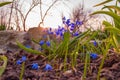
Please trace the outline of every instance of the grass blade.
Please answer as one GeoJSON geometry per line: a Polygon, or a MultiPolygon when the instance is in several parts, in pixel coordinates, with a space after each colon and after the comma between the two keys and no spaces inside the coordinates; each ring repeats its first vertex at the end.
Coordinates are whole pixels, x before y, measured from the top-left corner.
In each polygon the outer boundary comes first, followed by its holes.
{"type": "Polygon", "coordinates": [[[0,2],[0,7],[4,6],[11,3],[13,2],[0,2]]]}

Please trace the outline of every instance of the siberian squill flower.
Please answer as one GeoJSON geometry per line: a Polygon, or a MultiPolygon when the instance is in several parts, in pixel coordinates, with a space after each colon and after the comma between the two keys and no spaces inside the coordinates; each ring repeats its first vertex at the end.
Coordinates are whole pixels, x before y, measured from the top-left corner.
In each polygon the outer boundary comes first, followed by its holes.
{"type": "Polygon", "coordinates": [[[16,65],[17,63],[19,65],[23,63],[21,62],[25,62],[27,60],[26,56],[22,56],[22,59],[21,57],[18,61],[17,59],[16,65]]]}
{"type": "Polygon", "coordinates": [[[24,46],[27,48],[31,48],[31,46],[29,45],[24,46]]]}
{"type": "Polygon", "coordinates": [[[82,25],[84,23],[82,21],[78,21],[77,19],[76,24],[77,25],[82,25]]]}
{"type": "Polygon", "coordinates": [[[52,66],[50,64],[46,64],[45,68],[43,69],[47,71],[52,70],[52,66]]]}
{"type": "Polygon", "coordinates": [[[90,57],[93,59],[97,59],[98,58],[98,54],[94,53],[90,53],[90,57]]]}
{"type": "Polygon", "coordinates": [[[49,46],[51,45],[49,40],[48,42],[47,40],[46,45],[49,46]]]}
{"type": "Polygon", "coordinates": [[[77,32],[73,33],[73,36],[78,36],[80,34],[76,31],[77,32]]]}
{"type": "Polygon", "coordinates": [[[38,63],[33,63],[31,67],[33,68],[31,69],[38,70],[39,68],[39,67],[38,63]]]}
{"type": "Polygon", "coordinates": [[[97,42],[95,40],[93,43],[94,46],[97,46],[97,42]]]}
{"type": "Polygon", "coordinates": [[[42,46],[44,44],[44,40],[42,40],[38,43],[42,46]]]}

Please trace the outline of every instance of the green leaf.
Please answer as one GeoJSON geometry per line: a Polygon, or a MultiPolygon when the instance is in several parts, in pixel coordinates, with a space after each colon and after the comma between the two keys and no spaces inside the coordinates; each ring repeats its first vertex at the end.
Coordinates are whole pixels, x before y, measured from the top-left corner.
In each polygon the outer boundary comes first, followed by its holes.
{"type": "Polygon", "coordinates": [[[11,3],[13,2],[0,2],[0,7],[4,6],[11,3]]]}
{"type": "Polygon", "coordinates": [[[104,6],[102,9],[102,10],[106,8],[103,8],[106,7],[110,12],[114,12],[111,8],[107,8],[105,4],[104,6]]]}
{"type": "Polygon", "coordinates": [[[105,30],[106,30],[112,33],[111,36],[112,36],[111,40],[112,39],[113,46],[117,49],[118,52],[120,50],[118,49],[120,44],[120,29],[117,28],[113,26],[108,22],[107,21],[103,21],[103,23],[105,26],[105,30]]]}
{"type": "Polygon", "coordinates": [[[108,11],[97,11],[93,13],[90,15],[101,14],[105,14],[110,16],[118,21],[120,20],[120,16],[119,16],[116,14],[112,12],[108,11]]]}
{"type": "Polygon", "coordinates": [[[113,26],[107,21],[103,21],[102,24],[104,24],[106,26],[113,26]]]}
{"type": "Polygon", "coordinates": [[[119,2],[120,4],[120,0],[116,0],[119,2]]]}
{"type": "Polygon", "coordinates": [[[69,51],[73,50],[78,43],[79,41],[79,39],[83,39],[88,36],[89,36],[89,35],[91,31],[90,30],[86,30],[88,31],[84,32],[76,37],[72,40],[69,42],[69,46],[67,47],[69,47],[69,51]]]}
{"type": "Polygon", "coordinates": [[[120,7],[113,5],[109,6],[106,6],[101,9],[109,8],[113,9],[117,11],[117,13],[120,13],[120,7]]]}
{"type": "Polygon", "coordinates": [[[17,42],[17,45],[22,49],[33,54],[42,55],[43,55],[45,56],[46,55],[36,50],[30,49],[31,48],[26,48],[24,45],[19,42],[17,42]]]}
{"type": "Polygon", "coordinates": [[[113,32],[113,33],[120,34],[120,30],[118,28],[112,27],[105,27],[105,29],[113,32]]]}
{"type": "MultiPolygon", "coordinates": [[[[113,12],[107,11],[97,11],[93,13],[90,15],[101,14],[105,14],[110,16],[116,21],[117,25],[120,25],[120,21],[118,20],[120,20],[120,16],[113,12]]],[[[120,26],[115,26],[118,28],[120,26]]]]}
{"type": "Polygon", "coordinates": [[[65,55],[64,52],[65,54],[66,48],[67,47],[70,40],[70,33],[69,32],[65,32],[64,34],[64,38],[62,42],[58,47],[55,52],[55,53],[60,55],[61,56],[65,55]]]}
{"type": "Polygon", "coordinates": [[[2,66],[0,66],[0,77],[2,75],[5,70],[7,65],[7,61],[8,61],[6,56],[2,55],[4,56],[0,56],[0,60],[2,60],[4,62],[2,66]]]}
{"type": "Polygon", "coordinates": [[[105,1],[100,3],[96,5],[94,5],[94,7],[102,5],[110,2],[114,0],[107,0],[105,1]]]}

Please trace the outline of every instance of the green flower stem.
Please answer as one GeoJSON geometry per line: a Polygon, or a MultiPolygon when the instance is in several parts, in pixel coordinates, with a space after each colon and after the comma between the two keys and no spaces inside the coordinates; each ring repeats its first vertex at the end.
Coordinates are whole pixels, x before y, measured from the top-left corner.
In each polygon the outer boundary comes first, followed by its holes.
{"type": "Polygon", "coordinates": [[[110,43],[109,43],[106,45],[106,49],[102,52],[104,52],[103,56],[99,69],[97,77],[97,80],[100,80],[100,73],[102,68],[104,64],[105,58],[106,58],[108,49],[109,49],[110,43]]]}
{"type": "Polygon", "coordinates": [[[87,53],[86,56],[85,60],[84,71],[83,75],[82,80],[86,80],[87,70],[87,68],[89,60],[90,55],[87,53]]]}
{"type": "Polygon", "coordinates": [[[20,75],[19,80],[22,80],[23,79],[23,75],[25,70],[25,62],[23,62],[22,65],[20,75]]]}
{"type": "Polygon", "coordinates": [[[66,49],[64,61],[64,71],[66,71],[67,67],[67,61],[68,49],[68,42],[66,45],[66,49]]]}

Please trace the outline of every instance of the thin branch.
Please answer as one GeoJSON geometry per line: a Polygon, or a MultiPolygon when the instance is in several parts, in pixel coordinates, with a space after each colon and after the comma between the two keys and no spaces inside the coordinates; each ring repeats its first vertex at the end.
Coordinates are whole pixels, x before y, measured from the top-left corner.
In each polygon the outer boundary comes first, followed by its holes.
{"type": "Polygon", "coordinates": [[[10,17],[9,18],[8,29],[10,29],[10,26],[11,18],[13,10],[14,0],[13,1],[13,2],[11,6],[10,17]]]}
{"type": "Polygon", "coordinates": [[[31,12],[34,7],[38,5],[38,4],[32,6],[31,7],[28,11],[25,16],[23,25],[24,31],[26,31],[25,28],[26,25],[25,24],[28,14],[31,12]]]}
{"type": "Polygon", "coordinates": [[[14,9],[18,11],[21,16],[21,19],[23,23],[24,21],[24,16],[20,9],[16,8],[18,7],[13,7],[14,9]]]}
{"type": "Polygon", "coordinates": [[[40,0],[40,11],[41,21],[42,19],[42,0],[40,0]]]}
{"type": "Polygon", "coordinates": [[[46,16],[48,12],[58,0],[55,0],[49,7],[46,11],[42,19],[42,23],[43,23],[46,16]]]}

